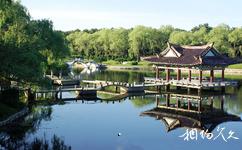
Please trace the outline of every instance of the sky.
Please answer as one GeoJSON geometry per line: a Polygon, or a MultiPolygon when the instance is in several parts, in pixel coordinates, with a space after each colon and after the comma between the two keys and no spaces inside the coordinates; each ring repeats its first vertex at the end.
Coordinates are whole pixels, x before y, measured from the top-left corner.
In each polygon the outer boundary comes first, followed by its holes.
{"type": "Polygon", "coordinates": [[[54,27],[57,30],[61,30],[66,31],[78,29],[104,28],[119,27],[129,28],[141,25],[158,28],[162,25],[171,25],[177,28],[189,30],[193,27],[204,23],[208,23],[212,26],[216,26],[222,23],[227,24],[232,27],[242,27],[242,0],[21,0],[21,3],[27,8],[33,19],[49,19],[53,21],[54,27]]]}

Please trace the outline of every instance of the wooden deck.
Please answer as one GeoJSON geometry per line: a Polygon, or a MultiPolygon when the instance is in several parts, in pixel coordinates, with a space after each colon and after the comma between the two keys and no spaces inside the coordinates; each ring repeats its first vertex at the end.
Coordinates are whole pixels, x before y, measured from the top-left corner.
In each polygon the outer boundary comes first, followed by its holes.
{"type": "Polygon", "coordinates": [[[151,78],[145,77],[145,84],[149,84],[151,83],[155,84],[168,85],[181,87],[190,88],[200,89],[213,88],[221,87],[232,86],[237,86],[237,81],[224,81],[216,80],[213,82],[209,82],[209,81],[205,79],[200,83],[198,79],[194,78],[190,81],[189,80],[184,78],[180,80],[173,79],[173,78],[168,81],[164,79],[160,78],[161,79],[151,78]]]}

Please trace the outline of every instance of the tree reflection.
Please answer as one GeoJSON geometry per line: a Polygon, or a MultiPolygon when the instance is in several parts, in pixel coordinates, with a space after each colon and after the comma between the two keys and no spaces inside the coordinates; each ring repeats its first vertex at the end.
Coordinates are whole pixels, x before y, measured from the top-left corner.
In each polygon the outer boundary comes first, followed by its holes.
{"type": "Polygon", "coordinates": [[[71,150],[71,146],[69,146],[65,145],[64,141],[60,138],[55,135],[52,136],[51,142],[47,142],[49,141],[44,137],[45,138],[36,138],[31,142],[27,142],[23,140],[18,140],[18,141],[13,139],[3,140],[1,138],[1,143],[0,143],[3,149],[4,148],[10,150],[22,149],[25,150],[71,150]]]}
{"type": "Polygon", "coordinates": [[[52,108],[51,106],[38,106],[30,108],[31,112],[29,115],[22,120],[19,120],[15,123],[14,123],[7,127],[1,128],[2,132],[0,132],[0,150],[3,146],[5,149],[12,150],[21,149],[32,150],[30,149],[39,150],[47,150],[51,149],[60,150],[64,150],[71,149],[71,147],[64,144],[64,141],[55,135],[52,137],[51,142],[48,142],[45,137],[43,138],[36,138],[31,142],[29,142],[27,138],[29,134],[36,132],[40,125],[42,120],[48,121],[51,120],[52,108]]]}
{"type": "Polygon", "coordinates": [[[135,99],[131,100],[132,104],[136,107],[139,108],[144,107],[148,105],[156,103],[155,102],[155,97],[150,98],[152,97],[145,97],[147,98],[141,97],[135,97],[135,99]]]}

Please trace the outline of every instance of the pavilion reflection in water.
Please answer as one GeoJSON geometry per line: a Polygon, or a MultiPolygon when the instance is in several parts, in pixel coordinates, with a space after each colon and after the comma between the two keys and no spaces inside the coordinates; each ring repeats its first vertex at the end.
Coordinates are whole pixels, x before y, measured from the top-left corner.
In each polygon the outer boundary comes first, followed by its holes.
{"type": "Polygon", "coordinates": [[[224,109],[224,101],[225,95],[221,96],[200,96],[180,94],[170,93],[161,95],[166,99],[165,103],[161,104],[159,97],[156,97],[156,107],[150,110],[145,111],[141,113],[141,116],[148,116],[156,118],[158,120],[160,120],[165,124],[167,132],[181,127],[190,128],[195,128],[200,130],[204,130],[208,132],[212,132],[219,124],[230,121],[241,121],[241,117],[231,114],[227,113],[224,109]],[[219,97],[220,101],[220,108],[214,108],[214,99],[219,97]]]}

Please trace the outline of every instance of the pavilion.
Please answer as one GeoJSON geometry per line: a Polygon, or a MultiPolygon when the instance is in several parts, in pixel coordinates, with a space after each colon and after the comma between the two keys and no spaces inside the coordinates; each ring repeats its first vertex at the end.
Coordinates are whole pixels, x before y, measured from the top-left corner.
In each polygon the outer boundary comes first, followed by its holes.
{"type": "Polygon", "coordinates": [[[156,72],[155,78],[145,78],[145,82],[151,82],[155,83],[160,82],[166,85],[171,85],[179,87],[195,88],[199,89],[208,88],[219,87],[232,86],[236,86],[238,82],[232,81],[225,81],[224,76],[224,71],[226,66],[237,63],[232,59],[219,53],[213,46],[213,43],[204,45],[196,46],[182,46],[174,44],[167,42],[167,48],[159,54],[152,56],[142,58],[142,60],[152,62],[156,72]],[[214,72],[215,70],[221,72],[221,78],[215,79],[214,72]],[[176,71],[176,78],[171,78],[170,74],[171,70],[176,71]],[[164,79],[160,77],[160,73],[163,69],[166,75],[164,79]],[[188,72],[188,78],[182,77],[182,72],[188,72]],[[210,75],[209,78],[203,76],[203,72],[209,72],[210,75]],[[198,77],[192,77],[193,73],[198,74],[198,77]]]}

